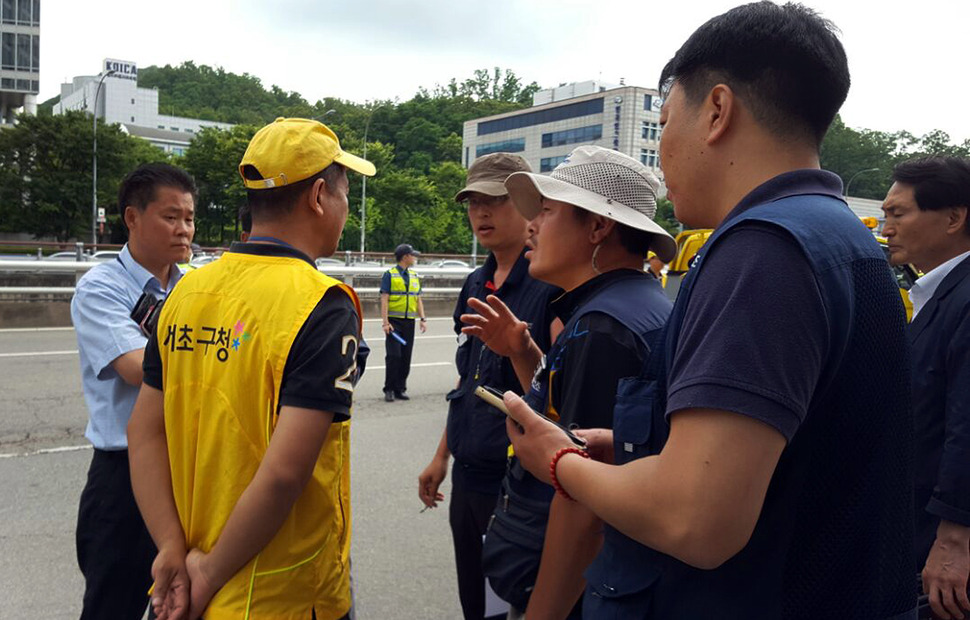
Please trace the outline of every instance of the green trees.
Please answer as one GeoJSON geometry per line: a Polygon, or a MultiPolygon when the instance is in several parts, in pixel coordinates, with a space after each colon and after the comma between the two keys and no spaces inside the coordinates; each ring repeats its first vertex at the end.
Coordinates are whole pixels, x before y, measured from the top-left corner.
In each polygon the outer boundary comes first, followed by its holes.
{"type": "MultiPolygon", "coordinates": [[[[195,176],[200,189],[196,239],[202,245],[226,245],[239,234],[235,215],[246,198],[236,167],[254,130],[280,116],[316,117],[335,129],[345,149],[361,155],[366,127],[368,158],[375,162],[379,174],[367,184],[366,227],[368,250],[389,251],[405,240],[426,251],[464,253],[471,247],[471,235],[462,209],[452,199],[465,180],[462,145],[463,122],[529,106],[538,84],[525,84],[512,70],[478,68],[468,77],[422,89],[407,101],[377,101],[361,104],[329,97],[310,104],[300,94],[264,85],[255,77],[188,62],[177,66],[147,67],[139,71],[139,86],[159,89],[161,113],[236,123],[231,131],[207,129],[199,133],[184,156],[173,161],[195,176]]],[[[55,117],[22,117],[19,127],[0,132],[0,230],[30,232],[36,235],[86,238],[90,225],[90,117],[77,114],[55,117]]],[[[904,131],[891,133],[849,128],[837,117],[821,148],[821,166],[839,174],[845,183],[860,171],[879,169],[855,176],[850,189],[853,195],[881,200],[889,186],[892,167],[900,160],[929,152],[970,156],[970,141],[954,146],[946,133],[937,130],[918,138],[904,131]]],[[[99,205],[108,207],[111,240],[123,240],[123,230],[118,224],[115,193],[122,175],[139,163],[167,158],[161,151],[112,127],[99,127],[99,205]]],[[[351,174],[350,211],[340,250],[360,249],[361,177],[351,174]]],[[[657,221],[673,232],[679,227],[668,200],[659,201],[657,221]]],[[[42,104],[48,111],[54,100],[42,104]]]]}
{"type": "Polygon", "coordinates": [[[837,173],[846,184],[853,178],[850,190],[852,196],[882,200],[891,185],[891,173],[894,166],[903,160],[926,155],[951,155],[963,157],[970,157],[970,139],[960,145],[953,145],[947,133],[935,130],[919,138],[905,131],[890,133],[864,129],[848,128],[837,116],[821,146],[821,168],[837,173]],[[860,171],[877,170],[856,176],[860,171]]]}
{"type": "Polygon", "coordinates": [[[266,90],[259,79],[248,74],[239,75],[227,72],[220,67],[214,68],[189,61],[174,67],[170,65],[145,67],[139,70],[138,85],[144,88],[157,88],[159,92],[159,113],[223,122],[261,125],[279,116],[313,116],[314,109],[297,93],[284,91],[275,85],[266,90]]]}
{"type": "Polygon", "coordinates": [[[198,201],[196,207],[196,242],[205,245],[225,246],[239,237],[238,208],[245,203],[246,190],[240,179],[238,167],[249,141],[258,128],[254,125],[237,125],[229,130],[206,128],[198,133],[184,156],[174,163],[185,168],[195,178],[199,191],[198,201]]]}
{"type": "MultiPolygon", "coordinates": [[[[255,128],[280,116],[300,116],[321,119],[340,136],[343,148],[361,155],[365,126],[367,130],[367,157],[377,165],[379,175],[368,181],[366,210],[367,250],[389,251],[404,240],[429,251],[451,253],[467,252],[472,242],[463,209],[452,200],[466,179],[462,159],[462,125],[466,120],[528,106],[538,84],[524,85],[511,70],[476,70],[470,78],[420,92],[407,102],[381,101],[363,105],[328,97],[311,105],[299,95],[273,87],[267,90],[255,76],[234,74],[189,62],[178,66],[150,67],[139,70],[139,86],[159,88],[161,112],[243,124],[227,132],[211,129],[200,132],[183,158],[177,160],[195,177],[200,189],[196,237],[203,245],[223,245],[236,236],[235,215],[246,196],[235,169],[255,128]]],[[[359,250],[361,182],[359,175],[351,175],[349,216],[339,250],[359,250]]]]}
{"type": "MultiPolygon", "coordinates": [[[[8,232],[28,232],[38,237],[49,236],[65,241],[73,237],[89,239],[92,207],[92,117],[79,112],[72,112],[61,116],[20,116],[17,126],[0,131],[0,230],[8,232]]],[[[166,154],[142,140],[123,133],[119,127],[98,124],[98,206],[106,208],[108,219],[105,239],[124,239],[124,232],[117,206],[117,190],[123,176],[139,163],[166,160],[166,154]]]]}
{"type": "Polygon", "coordinates": [[[655,216],[655,221],[672,235],[676,236],[680,230],[680,225],[674,214],[674,209],[671,201],[664,197],[657,200],[657,208],[655,216]]]}

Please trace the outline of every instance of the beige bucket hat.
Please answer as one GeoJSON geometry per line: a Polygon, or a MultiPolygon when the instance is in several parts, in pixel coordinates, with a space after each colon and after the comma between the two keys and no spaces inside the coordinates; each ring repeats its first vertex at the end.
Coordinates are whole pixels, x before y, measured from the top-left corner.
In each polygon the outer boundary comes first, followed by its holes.
{"type": "Polygon", "coordinates": [[[634,159],[619,152],[596,146],[581,146],[572,151],[548,176],[534,173],[518,172],[511,174],[504,184],[519,211],[530,221],[540,213],[542,197],[564,202],[603,216],[630,227],[651,233],[654,237],[649,247],[665,262],[670,262],[676,254],[676,243],[672,236],[654,221],[656,214],[656,199],[661,183],[649,169],[634,159]]]}

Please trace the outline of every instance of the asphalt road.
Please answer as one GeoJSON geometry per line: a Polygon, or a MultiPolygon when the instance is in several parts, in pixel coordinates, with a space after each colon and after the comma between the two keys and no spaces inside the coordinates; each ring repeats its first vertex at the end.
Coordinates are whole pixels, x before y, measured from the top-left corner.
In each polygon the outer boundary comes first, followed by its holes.
{"type": "MultiPolygon", "coordinates": [[[[460,617],[446,507],[420,513],[416,477],[431,458],[445,424],[446,406],[443,396],[456,382],[453,356],[455,344],[450,318],[431,318],[427,335],[417,337],[409,386],[410,402],[384,403],[382,391],[384,346],[379,321],[365,321],[365,335],[372,349],[367,372],[356,390],[352,429],[353,557],[359,619],[448,619],[460,617]]],[[[75,560],[74,533],[78,501],[92,454],[83,435],[86,419],[74,333],[72,329],[0,330],[0,537],[0,620],[28,618],[78,618],[83,585],[75,560]]]]}

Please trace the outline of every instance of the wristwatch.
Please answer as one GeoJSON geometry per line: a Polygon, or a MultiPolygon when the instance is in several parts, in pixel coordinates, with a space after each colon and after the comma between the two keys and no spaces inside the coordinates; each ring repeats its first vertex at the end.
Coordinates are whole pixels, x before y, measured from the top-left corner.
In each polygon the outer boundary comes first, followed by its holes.
{"type": "Polygon", "coordinates": [[[420,321],[422,322],[426,322],[427,319],[424,317],[420,317],[420,321]]]}

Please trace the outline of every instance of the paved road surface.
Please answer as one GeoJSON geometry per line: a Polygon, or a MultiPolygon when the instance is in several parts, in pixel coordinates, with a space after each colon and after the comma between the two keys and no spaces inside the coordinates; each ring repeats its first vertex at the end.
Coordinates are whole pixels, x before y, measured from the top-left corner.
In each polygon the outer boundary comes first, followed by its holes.
{"type": "MultiPolygon", "coordinates": [[[[365,321],[365,336],[373,349],[367,372],[357,389],[352,438],[353,518],[353,555],[361,619],[451,619],[460,617],[446,507],[421,514],[416,492],[416,476],[432,456],[443,428],[446,411],[443,395],[454,385],[457,376],[453,363],[454,342],[450,318],[431,318],[427,335],[417,338],[409,387],[410,402],[384,403],[382,393],[384,348],[379,321],[365,321]]],[[[75,560],[74,538],[77,504],[91,456],[83,436],[86,414],[81,390],[75,335],[71,329],[35,330],[0,330],[0,589],[0,620],[30,618],[65,619],[78,617],[83,585],[75,560]]]]}

